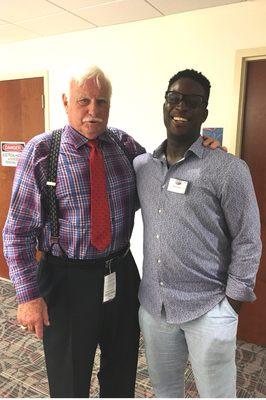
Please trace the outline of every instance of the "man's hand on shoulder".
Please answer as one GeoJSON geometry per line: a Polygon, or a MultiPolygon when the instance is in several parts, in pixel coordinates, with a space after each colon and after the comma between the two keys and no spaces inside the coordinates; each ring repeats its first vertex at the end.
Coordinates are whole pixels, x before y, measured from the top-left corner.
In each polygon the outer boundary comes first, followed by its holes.
{"type": "Polygon", "coordinates": [[[37,338],[42,339],[43,335],[43,325],[48,326],[50,325],[48,313],[46,304],[43,298],[38,298],[33,300],[32,300],[18,305],[17,318],[18,322],[22,328],[31,332],[35,333],[37,338]]]}
{"type": "Polygon", "coordinates": [[[217,148],[220,148],[226,152],[228,151],[227,147],[223,146],[221,146],[221,143],[219,141],[212,137],[206,136],[204,134],[203,139],[203,146],[208,147],[209,147],[213,150],[217,148]]]}
{"type": "Polygon", "coordinates": [[[240,313],[241,307],[243,303],[243,302],[236,300],[233,299],[227,296],[226,296],[228,301],[233,309],[234,309],[234,311],[238,314],[240,313]]]}

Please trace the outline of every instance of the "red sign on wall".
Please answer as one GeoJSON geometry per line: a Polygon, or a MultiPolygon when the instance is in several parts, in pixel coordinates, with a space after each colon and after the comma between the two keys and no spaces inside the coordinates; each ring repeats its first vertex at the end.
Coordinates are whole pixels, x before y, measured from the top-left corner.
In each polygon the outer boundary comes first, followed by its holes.
{"type": "Polygon", "coordinates": [[[25,146],[25,142],[1,142],[1,165],[3,166],[16,167],[21,153],[25,146]]]}

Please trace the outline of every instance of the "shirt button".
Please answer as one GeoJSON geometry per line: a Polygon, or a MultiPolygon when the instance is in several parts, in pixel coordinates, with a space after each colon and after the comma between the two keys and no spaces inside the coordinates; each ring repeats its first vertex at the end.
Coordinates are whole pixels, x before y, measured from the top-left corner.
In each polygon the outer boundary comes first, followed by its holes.
{"type": "Polygon", "coordinates": [[[156,238],[159,239],[160,237],[160,235],[158,234],[156,234],[156,238]]]}
{"type": "Polygon", "coordinates": [[[161,281],[159,282],[160,286],[164,286],[164,283],[161,281]]]}
{"type": "Polygon", "coordinates": [[[161,214],[162,210],[163,209],[158,209],[158,213],[161,214]]]}
{"type": "Polygon", "coordinates": [[[160,264],[161,263],[161,259],[159,259],[161,258],[157,259],[157,263],[160,264]]]}

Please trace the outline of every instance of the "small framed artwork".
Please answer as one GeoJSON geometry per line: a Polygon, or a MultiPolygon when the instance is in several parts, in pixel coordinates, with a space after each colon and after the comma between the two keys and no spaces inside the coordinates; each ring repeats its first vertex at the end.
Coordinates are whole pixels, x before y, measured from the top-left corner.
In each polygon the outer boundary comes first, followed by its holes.
{"type": "Polygon", "coordinates": [[[223,128],[203,128],[202,131],[202,136],[206,135],[214,138],[220,142],[222,145],[223,135],[223,128]]]}

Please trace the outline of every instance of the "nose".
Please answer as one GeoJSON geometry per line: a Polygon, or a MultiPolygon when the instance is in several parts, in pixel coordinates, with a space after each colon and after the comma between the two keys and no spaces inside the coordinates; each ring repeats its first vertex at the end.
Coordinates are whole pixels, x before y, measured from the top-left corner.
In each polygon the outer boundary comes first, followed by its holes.
{"type": "Polygon", "coordinates": [[[91,116],[96,116],[98,111],[98,105],[96,99],[92,99],[89,104],[88,107],[88,111],[91,116]]]}
{"type": "Polygon", "coordinates": [[[189,108],[187,104],[184,100],[184,98],[182,98],[182,100],[175,104],[174,108],[180,110],[187,110],[189,108]]]}

